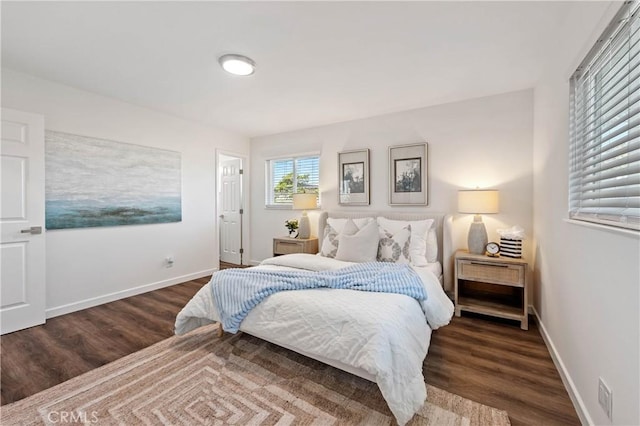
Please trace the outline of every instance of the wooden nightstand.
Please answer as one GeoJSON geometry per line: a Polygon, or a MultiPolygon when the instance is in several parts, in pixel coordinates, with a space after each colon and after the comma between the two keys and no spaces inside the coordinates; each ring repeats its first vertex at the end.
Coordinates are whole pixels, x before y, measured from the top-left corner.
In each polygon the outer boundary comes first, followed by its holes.
{"type": "Polygon", "coordinates": [[[455,258],[454,299],[456,316],[460,316],[462,311],[471,312],[520,321],[520,325],[523,330],[528,330],[528,312],[527,263],[521,259],[514,259],[471,254],[466,251],[456,251],[455,258]]]}
{"type": "Polygon", "coordinates": [[[273,256],[296,253],[305,253],[314,254],[318,253],[318,238],[311,238],[307,239],[286,237],[277,237],[273,239],[273,256]]]}

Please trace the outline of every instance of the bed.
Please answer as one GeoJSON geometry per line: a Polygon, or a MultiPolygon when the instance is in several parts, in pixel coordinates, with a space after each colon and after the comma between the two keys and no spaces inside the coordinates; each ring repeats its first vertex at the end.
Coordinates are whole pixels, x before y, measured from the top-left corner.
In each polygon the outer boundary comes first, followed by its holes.
{"type": "MultiPolygon", "coordinates": [[[[419,302],[405,295],[324,288],[281,292],[271,295],[249,312],[240,325],[239,330],[377,383],[398,423],[405,424],[420,409],[426,398],[426,388],[422,371],[422,364],[427,353],[432,330],[448,324],[453,314],[453,305],[442,288],[451,281],[452,255],[450,240],[451,217],[443,215],[360,212],[321,212],[318,223],[319,246],[322,250],[329,246],[323,240],[328,235],[328,227],[347,221],[372,227],[370,217],[377,221],[386,219],[413,223],[417,221],[432,220],[431,230],[437,240],[437,260],[426,265],[409,267],[417,274],[428,294],[426,301],[419,302]]],[[[176,317],[175,334],[183,334],[200,326],[221,321],[209,282],[194,296],[176,317]]],[[[331,271],[355,265],[353,261],[346,261],[319,255],[293,254],[266,259],[252,270],[269,271],[331,271]]]]}

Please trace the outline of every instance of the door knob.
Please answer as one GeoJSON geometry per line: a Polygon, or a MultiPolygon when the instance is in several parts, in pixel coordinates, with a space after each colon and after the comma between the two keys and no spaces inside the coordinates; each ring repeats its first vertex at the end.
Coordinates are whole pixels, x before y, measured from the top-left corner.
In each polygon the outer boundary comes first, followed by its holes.
{"type": "Polygon", "coordinates": [[[21,233],[26,234],[26,233],[31,234],[41,234],[42,232],[42,227],[38,226],[33,226],[35,227],[29,227],[31,228],[21,230],[21,233]]]}
{"type": "Polygon", "coordinates": [[[222,214],[218,216],[220,217],[218,218],[224,218],[224,215],[222,214]]]}

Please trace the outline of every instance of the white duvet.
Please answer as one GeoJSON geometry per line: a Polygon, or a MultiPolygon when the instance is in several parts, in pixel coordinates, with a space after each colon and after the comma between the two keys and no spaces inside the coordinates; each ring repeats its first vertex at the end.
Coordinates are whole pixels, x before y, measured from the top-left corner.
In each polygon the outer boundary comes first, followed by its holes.
{"type": "MultiPolygon", "coordinates": [[[[300,350],[309,355],[329,359],[365,371],[374,378],[400,426],[409,421],[426,401],[426,387],[422,372],[422,364],[429,346],[431,330],[448,324],[454,311],[453,305],[444,292],[437,278],[426,268],[414,267],[425,285],[429,297],[422,305],[409,296],[395,294],[363,292],[352,290],[322,289],[286,291],[271,295],[252,310],[241,324],[241,330],[277,344],[300,350]]],[[[219,321],[219,316],[208,283],[188,303],[176,317],[175,334],[182,334],[203,325],[219,321]]],[[[325,257],[303,254],[292,254],[264,260],[256,269],[285,269],[324,270],[341,268],[353,264],[325,257]]]]}

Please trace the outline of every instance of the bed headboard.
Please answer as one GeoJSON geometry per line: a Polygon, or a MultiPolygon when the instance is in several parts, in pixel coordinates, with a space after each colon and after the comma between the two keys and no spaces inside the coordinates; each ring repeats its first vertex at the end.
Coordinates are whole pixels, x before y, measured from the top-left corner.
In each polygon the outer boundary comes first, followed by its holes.
{"type": "Polygon", "coordinates": [[[453,257],[452,238],[451,234],[452,230],[452,217],[450,214],[438,213],[417,213],[395,212],[376,212],[370,211],[364,212],[338,211],[332,212],[322,211],[319,217],[318,230],[319,249],[322,245],[322,240],[328,217],[337,218],[352,218],[350,219],[369,217],[383,217],[393,220],[416,220],[433,219],[436,227],[436,232],[438,239],[438,259],[442,265],[443,271],[443,284],[446,291],[453,291],[453,257]]]}

